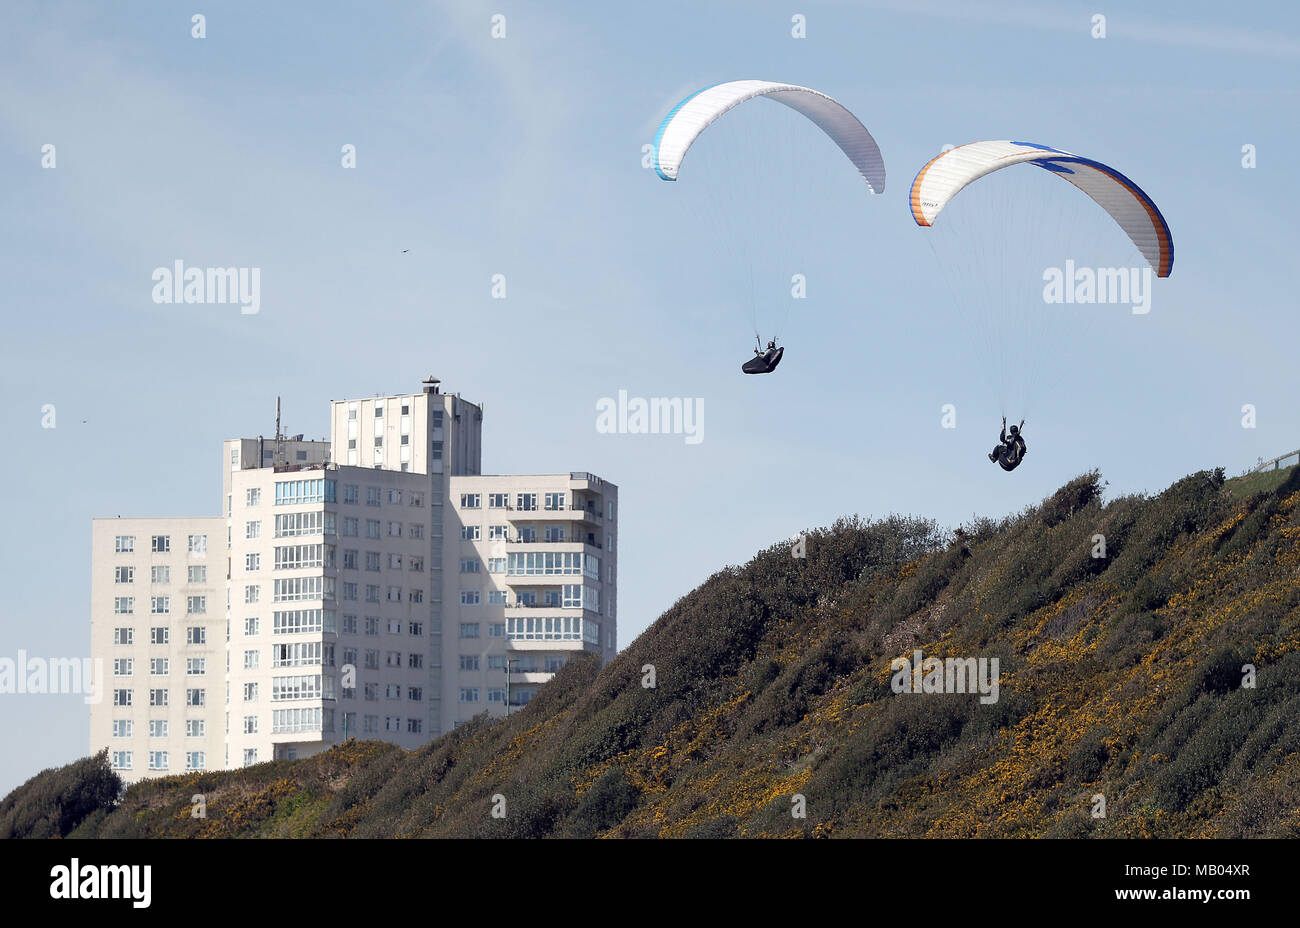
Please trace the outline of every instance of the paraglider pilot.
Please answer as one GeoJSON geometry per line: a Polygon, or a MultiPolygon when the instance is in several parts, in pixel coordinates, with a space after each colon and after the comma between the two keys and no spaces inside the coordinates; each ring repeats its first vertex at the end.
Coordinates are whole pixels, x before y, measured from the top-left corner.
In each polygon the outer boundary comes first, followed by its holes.
{"type": "Polygon", "coordinates": [[[761,346],[761,340],[759,340],[759,346],[754,349],[755,357],[746,362],[742,367],[742,372],[746,374],[763,374],[773,372],[782,359],[784,348],[777,348],[774,338],[768,344],[765,352],[761,346]]]}
{"type": "Polygon", "coordinates": [[[991,461],[999,464],[1002,469],[1009,472],[1015,469],[1021,463],[1026,452],[1026,444],[1021,433],[1025,421],[1021,420],[1020,426],[1012,425],[1009,430],[1009,435],[1004,415],[999,443],[988,456],[991,461]]]}

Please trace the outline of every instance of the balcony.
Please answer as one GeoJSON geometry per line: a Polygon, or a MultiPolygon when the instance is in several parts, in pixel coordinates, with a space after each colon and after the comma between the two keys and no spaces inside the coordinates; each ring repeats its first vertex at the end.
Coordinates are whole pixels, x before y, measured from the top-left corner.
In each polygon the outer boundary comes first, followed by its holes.
{"type": "Polygon", "coordinates": [[[569,504],[561,507],[548,507],[541,505],[534,509],[522,509],[515,506],[506,506],[507,520],[514,522],[541,520],[586,521],[594,524],[603,522],[603,518],[593,503],[590,508],[578,505],[569,504]]]}
{"type": "Polygon", "coordinates": [[[567,584],[581,584],[584,575],[579,572],[564,574],[506,574],[504,579],[508,585],[550,586],[555,587],[567,584]]]}
{"type": "Polygon", "coordinates": [[[580,544],[599,550],[603,549],[603,545],[598,541],[592,533],[587,533],[586,537],[576,537],[560,539],[534,538],[510,538],[504,539],[508,545],[538,544],[545,545],[569,545],[580,544]]]}
{"type": "Polygon", "coordinates": [[[520,601],[516,601],[505,604],[504,608],[513,610],[516,609],[546,609],[571,612],[581,611],[582,607],[580,604],[572,605],[563,605],[559,603],[529,603],[520,601]]]}

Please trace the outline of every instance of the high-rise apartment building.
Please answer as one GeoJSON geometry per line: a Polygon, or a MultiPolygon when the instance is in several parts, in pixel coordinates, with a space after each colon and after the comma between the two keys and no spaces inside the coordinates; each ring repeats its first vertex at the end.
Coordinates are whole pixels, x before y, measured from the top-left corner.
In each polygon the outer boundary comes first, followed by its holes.
{"type": "Polygon", "coordinates": [[[111,764],[127,779],[221,766],[224,755],[223,731],[219,720],[225,683],[226,520],[215,518],[96,519],[92,528],[91,655],[101,659],[106,679],[104,699],[92,707],[90,733],[92,750],[109,748],[111,764]]]}
{"type": "Polygon", "coordinates": [[[385,740],[411,749],[479,713],[502,714],[526,701],[574,652],[590,652],[607,661],[616,651],[616,487],[587,472],[525,476],[481,476],[481,408],[428,381],[422,393],[332,402],[330,442],[240,438],[223,444],[223,517],[195,519],[96,519],[93,526],[92,653],[114,671],[110,698],[92,708],[91,749],[109,748],[112,763],[127,780],[191,769],[230,768],[276,758],[306,756],[350,737],[385,740]]]}

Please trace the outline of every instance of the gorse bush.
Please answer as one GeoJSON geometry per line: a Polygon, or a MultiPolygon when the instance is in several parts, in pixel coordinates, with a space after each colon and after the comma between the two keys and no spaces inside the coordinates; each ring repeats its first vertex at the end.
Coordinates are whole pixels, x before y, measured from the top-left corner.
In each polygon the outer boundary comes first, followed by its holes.
{"type": "Polygon", "coordinates": [[[742,565],[725,567],[678,601],[603,669],[590,656],[573,659],[527,706],[501,720],[480,716],[412,753],[374,742],[350,741],[309,759],[141,782],[122,795],[102,756],[35,777],[0,804],[0,823],[8,835],[419,837],[1050,836],[1061,837],[1300,835],[1300,476],[1234,484],[1218,469],[1194,473],[1154,496],[1130,495],[1106,501],[1095,470],[1071,480],[1039,505],[999,520],[977,517],[949,534],[928,520],[899,516],[873,521],[855,517],[805,533],[802,558],[783,540],[742,565]],[[920,650],[925,657],[997,661],[997,693],[895,693],[893,660],[920,650]],[[190,795],[206,795],[208,820],[188,816],[190,795]],[[1106,818],[1091,817],[1091,796],[1107,797],[1106,818]]]}

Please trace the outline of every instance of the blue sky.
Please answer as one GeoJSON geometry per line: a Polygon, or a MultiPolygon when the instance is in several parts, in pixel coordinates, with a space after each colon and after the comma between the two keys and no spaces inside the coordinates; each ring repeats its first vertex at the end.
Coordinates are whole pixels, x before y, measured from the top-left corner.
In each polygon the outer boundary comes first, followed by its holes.
{"type": "MultiPolygon", "coordinates": [[[[0,538],[6,595],[0,610],[0,656],[87,654],[90,520],[93,516],[218,514],[220,440],[272,432],[275,396],[283,396],[287,431],[325,436],[328,399],[415,390],[428,372],[485,406],[486,472],[593,471],[621,485],[620,647],[712,572],[794,532],[850,514],[923,513],[947,525],[1033,503],[1082,470],[1099,466],[1114,493],[1156,490],[1191,470],[1222,464],[1230,473],[1299,445],[1294,268],[1300,17],[1291,3],[1072,4],[894,2],[692,3],[646,6],[563,3],[206,3],[207,38],[191,39],[189,13],[166,3],[5,3],[0,23],[0,274],[7,293],[0,370],[9,528],[0,538]],[[1087,342],[1042,345],[1049,380],[1036,400],[1028,462],[1010,478],[981,459],[996,433],[996,404],[906,201],[912,175],[944,145],[994,137],[1036,140],[1114,164],[1159,202],[1174,234],[1178,260],[1147,317],[1105,307],[1087,342]],[[890,179],[881,197],[865,197],[850,167],[824,156],[804,181],[816,211],[793,242],[809,275],[809,298],[792,309],[782,370],[769,378],[738,375],[752,337],[704,236],[668,198],[685,190],[692,162],[672,186],[641,166],[641,147],[681,95],[739,77],[786,81],[822,89],[856,112],[881,145],[890,179]],[[243,316],[235,306],[153,304],[151,271],[180,259],[191,265],[260,267],[262,312],[243,316]],[[594,404],[618,393],[703,399],[706,438],[597,434],[594,404]],[[958,429],[939,427],[944,403],[958,406],[958,429]],[[357,169],[340,169],[342,145],[357,146],[357,169]],[[41,145],[57,145],[57,168],[41,169],[41,145]],[[506,275],[507,299],[491,299],[491,275],[506,275]],[[1107,15],[1107,38],[1090,37],[1093,13],[1107,15]],[[1245,403],[1257,406],[1257,428],[1240,427],[1245,403]],[[42,405],[56,406],[57,428],[41,428],[42,405]],[[793,14],[805,15],[807,38],[791,38],[793,14]],[[506,38],[491,38],[494,13],[506,16],[506,38]],[[1257,168],[1242,169],[1244,144],[1256,146],[1257,168]]],[[[0,720],[11,744],[0,759],[0,790],[87,752],[88,714],[79,697],[4,696],[0,720]]],[[[761,203],[738,224],[761,229],[761,203]]]]}

